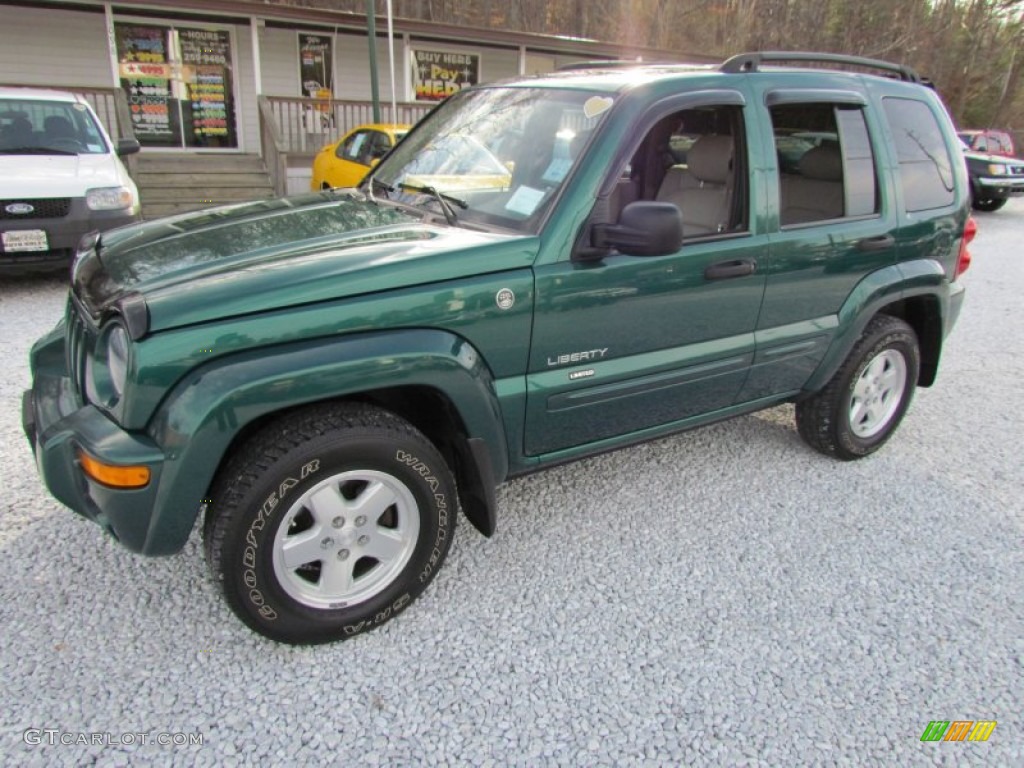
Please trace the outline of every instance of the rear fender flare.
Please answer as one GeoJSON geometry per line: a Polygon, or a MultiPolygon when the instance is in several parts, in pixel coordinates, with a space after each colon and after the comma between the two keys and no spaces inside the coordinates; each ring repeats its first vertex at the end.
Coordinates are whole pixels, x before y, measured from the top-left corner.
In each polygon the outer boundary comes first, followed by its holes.
{"type": "Polygon", "coordinates": [[[883,268],[865,277],[852,291],[838,313],[838,329],[826,354],[804,388],[808,392],[815,392],[825,387],[846,359],[871,319],[891,305],[907,298],[925,295],[936,295],[940,304],[940,326],[948,307],[948,278],[941,264],[931,259],[918,259],[883,268]]]}

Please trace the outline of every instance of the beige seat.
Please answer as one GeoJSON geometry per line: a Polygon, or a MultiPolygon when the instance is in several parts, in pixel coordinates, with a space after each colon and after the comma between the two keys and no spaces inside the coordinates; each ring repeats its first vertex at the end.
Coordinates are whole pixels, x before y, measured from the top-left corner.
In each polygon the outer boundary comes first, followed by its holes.
{"type": "Polygon", "coordinates": [[[808,150],[799,161],[799,175],[787,174],[780,175],[780,191],[781,205],[780,220],[782,225],[796,224],[840,218],[844,215],[844,196],[842,158],[838,144],[826,143],[808,150]]]}
{"type": "Polygon", "coordinates": [[[733,174],[733,138],[726,135],[709,134],[700,137],[687,152],[687,166],[674,166],[668,169],[657,194],[656,200],[675,203],[682,212],[684,237],[716,233],[728,230],[733,174]]]}

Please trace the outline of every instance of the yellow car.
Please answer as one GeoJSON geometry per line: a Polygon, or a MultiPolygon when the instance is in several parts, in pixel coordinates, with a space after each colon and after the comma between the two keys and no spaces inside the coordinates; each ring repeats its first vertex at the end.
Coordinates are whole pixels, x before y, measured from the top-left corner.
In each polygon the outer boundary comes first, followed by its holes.
{"type": "Polygon", "coordinates": [[[369,124],[356,127],[337,142],[326,146],[316,155],[312,168],[311,190],[356,186],[373,166],[409,131],[410,126],[405,124],[369,124]]]}

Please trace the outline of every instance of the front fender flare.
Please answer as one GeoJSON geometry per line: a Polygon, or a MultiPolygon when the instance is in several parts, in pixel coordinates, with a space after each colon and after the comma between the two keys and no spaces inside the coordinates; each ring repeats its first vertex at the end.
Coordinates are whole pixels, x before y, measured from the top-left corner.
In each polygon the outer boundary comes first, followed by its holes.
{"type": "Polygon", "coordinates": [[[262,417],[298,406],[404,386],[428,387],[438,391],[452,403],[477,451],[485,445],[491,468],[481,472],[499,483],[507,474],[508,462],[502,418],[490,371],[473,345],[452,333],[435,330],[402,330],[314,340],[298,344],[252,350],[215,360],[185,375],[161,404],[146,431],[165,453],[163,473],[143,552],[162,555],[180,550],[187,539],[205,495],[224,456],[240,431],[262,417]]]}

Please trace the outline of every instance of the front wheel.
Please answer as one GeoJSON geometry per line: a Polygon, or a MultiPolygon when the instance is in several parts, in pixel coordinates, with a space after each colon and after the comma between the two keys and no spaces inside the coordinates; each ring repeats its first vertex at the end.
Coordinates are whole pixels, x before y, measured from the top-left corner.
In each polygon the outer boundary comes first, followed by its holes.
{"type": "Polygon", "coordinates": [[[389,412],[361,404],[314,406],[278,420],[251,438],[215,481],[203,531],[208,564],[230,607],[249,627],[270,638],[289,643],[316,643],[344,639],[384,623],[409,605],[433,579],[445,558],[455,530],[455,488],[448,468],[434,446],[415,428],[389,412]]]}
{"type": "Polygon", "coordinates": [[[823,453],[844,460],[861,458],[880,448],[894,433],[909,406],[917,382],[920,365],[920,353],[916,334],[905,321],[891,316],[879,315],[872,319],[844,363],[823,390],[798,403],[796,409],[797,428],[801,436],[810,446],[823,453]]]}
{"type": "Polygon", "coordinates": [[[984,212],[993,212],[1002,208],[1007,203],[1007,198],[972,198],[972,207],[976,210],[984,212]]]}

